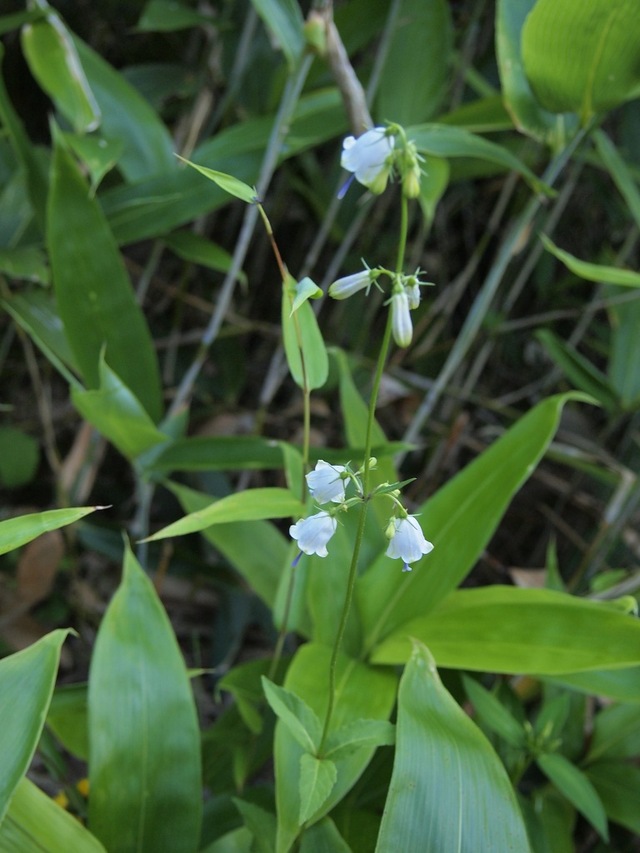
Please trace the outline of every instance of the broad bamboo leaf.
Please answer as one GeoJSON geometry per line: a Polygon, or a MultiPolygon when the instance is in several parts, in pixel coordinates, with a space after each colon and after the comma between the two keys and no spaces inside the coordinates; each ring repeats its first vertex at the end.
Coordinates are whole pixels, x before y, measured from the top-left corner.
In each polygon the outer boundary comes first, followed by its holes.
{"type": "MultiPolygon", "coordinates": [[[[370,667],[344,656],[339,656],[337,668],[337,691],[336,704],[330,734],[340,730],[343,726],[361,719],[387,720],[394,704],[397,680],[393,672],[370,667]]],[[[303,750],[282,724],[276,726],[275,754],[276,768],[276,795],[278,815],[278,832],[277,853],[287,853],[299,834],[300,795],[299,791],[300,761],[303,750]]],[[[328,668],[331,651],[329,647],[309,643],[299,649],[288,670],[285,686],[306,702],[323,721],[327,700],[328,668]]],[[[328,799],[319,811],[310,817],[312,823],[318,820],[340,801],[360,776],[375,750],[369,745],[352,754],[336,758],[337,781],[328,799]]]]}
{"type": "Polygon", "coordinates": [[[149,537],[147,541],[153,541],[173,536],[178,536],[201,531],[217,524],[277,518],[296,517],[304,513],[304,506],[288,489],[274,488],[251,489],[233,494],[212,503],[206,508],[198,510],[171,524],[149,537]]]}
{"type": "Polygon", "coordinates": [[[597,830],[605,841],[608,841],[608,831],[606,814],[601,801],[595,789],[583,772],[562,755],[557,753],[550,753],[538,756],[536,762],[540,768],[554,784],[558,789],[597,830]]]}
{"type": "Polygon", "coordinates": [[[142,312],[136,301],[124,264],[106,220],[96,201],[92,198],[78,168],[57,133],[47,214],[47,241],[58,308],[70,345],[88,386],[93,389],[99,386],[99,361],[103,346],[110,366],[143,405],[154,422],[160,418],[162,402],[158,367],[151,337],[142,312]]]}
{"type": "Polygon", "coordinates": [[[65,630],[55,630],[22,651],[13,654],[0,661],[0,753],[3,757],[0,778],[0,823],[4,817],[15,788],[27,770],[37,746],[53,691],[62,644],[69,632],[65,630]]]}
{"type": "Polygon", "coordinates": [[[435,543],[434,551],[415,564],[411,573],[399,573],[398,564],[382,554],[357,582],[356,595],[366,639],[365,648],[369,649],[397,627],[411,619],[428,613],[464,579],[487,544],[513,496],[530,475],[552,440],[564,405],[569,399],[585,399],[570,394],[552,397],[540,403],[523,417],[489,448],[435,494],[419,511],[419,519],[427,539],[435,543]]]}
{"type": "Polygon", "coordinates": [[[20,516],[0,522],[0,554],[4,554],[29,542],[46,532],[71,524],[102,507],[80,507],[54,510],[20,516]]]}
{"type": "Polygon", "coordinates": [[[76,817],[62,808],[27,778],[23,778],[18,785],[11,801],[6,815],[0,827],[0,849],[5,853],[69,853],[106,853],[105,848],[84,826],[76,817]]]}
{"type": "Polygon", "coordinates": [[[376,112],[383,120],[396,122],[404,126],[427,120],[436,114],[450,78],[449,71],[452,49],[452,24],[449,4],[443,0],[401,0],[395,12],[395,25],[390,37],[376,105],[376,112]]]}
{"type": "Polygon", "coordinates": [[[101,357],[99,366],[100,378],[100,386],[98,390],[83,391],[73,388],[71,395],[74,406],[84,419],[90,423],[104,436],[126,457],[131,460],[153,447],[168,441],[168,437],[157,428],[141,404],[131,391],[101,357]]]}
{"type": "Polygon", "coordinates": [[[521,49],[523,23],[537,0],[499,0],[496,15],[496,46],[504,103],[519,130],[557,149],[565,145],[568,137],[574,133],[578,125],[577,116],[570,114],[557,114],[544,109],[535,98],[524,70],[521,49]]]}
{"type": "Polygon", "coordinates": [[[89,827],[108,850],[156,853],[167,848],[174,853],[193,853],[199,842],[202,805],[199,726],[188,674],[171,625],[151,583],[127,547],[122,582],[110,603],[99,629],[90,670],[88,702],[89,709],[90,775],[89,827]]]}
{"type": "Polygon", "coordinates": [[[83,133],[95,130],[100,124],[101,112],[86,77],[71,35],[56,12],[49,6],[46,16],[24,26],[21,32],[21,40],[23,52],[31,72],[41,87],[52,99],[60,111],[69,121],[76,132],[83,133]]]}
{"type": "Polygon", "coordinates": [[[435,611],[406,623],[383,642],[371,656],[375,663],[397,664],[407,660],[411,652],[411,637],[428,645],[439,666],[485,671],[550,675],[601,669],[606,667],[629,668],[640,660],[640,621],[600,602],[589,601],[558,592],[496,585],[474,589],[457,590],[448,596],[435,611]],[[597,644],[592,643],[594,634],[601,638],[597,644]]]}
{"type": "Polygon", "coordinates": [[[375,853],[421,850],[425,853],[494,851],[524,853],[529,850],[526,832],[512,786],[500,760],[485,737],[444,688],[428,650],[416,643],[400,683],[398,699],[397,740],[394,767],[375,853]]]}
{"type": "Polygon", "coordinates": [[[553,0],[538,0],[528,17],[522,32],[522,54],[527,77],[542,106],[554,112],[579,112],[583,126],[596,114],[612,108],[637,95],[640,90],[640,67],[638,63],[638,44],[640,40],[640,20],[635,0],[553,0]]]}

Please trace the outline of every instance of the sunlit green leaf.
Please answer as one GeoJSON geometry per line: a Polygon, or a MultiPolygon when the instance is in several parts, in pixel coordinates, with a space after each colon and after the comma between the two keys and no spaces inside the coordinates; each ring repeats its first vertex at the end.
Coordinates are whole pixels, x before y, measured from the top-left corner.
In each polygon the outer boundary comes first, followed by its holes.
{"type": "Polygon", "coordinates": [[[512,786],[500,760],[485,737],[445,689],[440,680],[431,657],[424,647],[416,643],[401,680],[398,699],[397,741],[394,766],[376,849],[377,853],[386,853],[391,850],[439,853],[456,850],[462,853],[476,853],[480,851],[528,851],[530,847],[512,786]]]}
{"type": "Polygon", "coordinates": [[[0,522],[0,554],[3,554],[31,541],[46,532],[67,526],[102,507],[80,507],[78,508],[66,508],[24,515],[9,519],[0,522]]]}
{"type": "Polygon", "coordinates": [[[252,205],[256,200],[256,192],[253,188],[231,175],[202,166],[178,155],[178,159],[187,164],[215,183],[222,189],[229,194],[252,205]]]}

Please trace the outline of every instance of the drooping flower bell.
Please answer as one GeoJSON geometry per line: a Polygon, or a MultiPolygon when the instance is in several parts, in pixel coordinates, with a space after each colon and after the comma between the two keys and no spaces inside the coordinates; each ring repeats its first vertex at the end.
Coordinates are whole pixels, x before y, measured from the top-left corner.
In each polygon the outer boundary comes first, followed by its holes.
{"type": "Polygon", "coordinates": [[[342,465],[332,465],[320,459],[313,470],[305,476],[310,493],[319,504],[324,504],[329,502],[342,503],[345,499],[345,477],[341,476],[347,469],[342,465]]]}
{"type": "Polygon", "coordinates": [[[394,136],[388,133],[384,127],[376,127],[357,137],[350,136],[344,139],[341,163],[343,168],[353,173],[357,181],[366,187],[374,194],[380,194],[385,190],[393,163],[394,136]]]}
{"type": "Polygon", "coordinates": [[[391,519],[386,535],[390,537],[386,555],[394,559],[403,559],[403,571],[411,571],[410,563],[414,562],[420,559],[422,555],[427,554],[434,548],[433,544],[426,539],[416,518],[412,516],[391,519]]]}
{"type": "Polygon", "coordinates": [[[295,524],[290,526],[289,533],[292,538],[297,541],[300,551],[308,555],[316,554],[321,557],[326,557],[328,553],[326,545],[337,529],[337,523],[334,517],[324,510],[305,519],[301,519],[295,524]]]}

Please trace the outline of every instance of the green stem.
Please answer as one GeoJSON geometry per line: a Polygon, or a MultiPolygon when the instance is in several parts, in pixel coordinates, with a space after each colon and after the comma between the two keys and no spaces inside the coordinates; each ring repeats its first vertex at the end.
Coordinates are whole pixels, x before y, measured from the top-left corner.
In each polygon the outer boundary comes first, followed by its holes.
{"type": "MultiPolygon", "coordinates": [[[[350,611],[357,575],[359,556],[364,534],[369,501],[370,497],[369,492],[370,468],[373,427],[375,420],[375,413],[380,387],[390,345],[392,328],[391,312],[389,309],[382,343],[380,349],[370,398],[365,440],[365,455],[363,469],[363,491],[364,495],[349,572],[344,603],[329,666],[329,682],[328,703],[318,753],[321,757],[329,730],[335,705],[336,691],[336,673],[337,663],[350,611]]],[[[402,195],[400,236],[397,259],[396,271],[401,272],[403,267],[407,240],[408,222],[408,200],[402,195]]]]}

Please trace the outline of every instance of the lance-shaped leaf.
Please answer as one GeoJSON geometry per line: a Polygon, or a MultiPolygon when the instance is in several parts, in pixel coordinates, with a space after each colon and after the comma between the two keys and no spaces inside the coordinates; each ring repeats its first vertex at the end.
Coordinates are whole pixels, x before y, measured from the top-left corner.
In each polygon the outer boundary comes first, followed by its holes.
{"type": "Polygon", "coordinates": [[[377,853],[385,853],[390,850],[407,851],[476,853],[480,851],[510,851],[525,853],[529,848],[526,832],[512,786],[500,760],[485,737],[442,685],[428,650],[416,642],[400,683],[398,699],[397,740],[394,766],[376,849],[377,853]]]}
{"type": "Polygon", "coordinates": [[[328,374],[328,354],[314,313],[308,302],[304,302],[294,311],[297,283],[292,276],[288,276],[282,292],[282,323],[284,347],[291,375],[298,386],[311,390],[319,388],[325,384],[328,374]]]}
{"type": "Polygon", "coordinates": [[[0,522],[0,554],[3,554],[31,541],[46,532],[57,529],[72,523],[103,507],[79,507],[45,511],[47,512],[28,514],[0,522]]]}
{"type": "Polygon", "coordinates": [[[109,850],[156,853],[163,849],[178,853],[194,853],[200,836],[201,808],[200,732],[188,674],[172,628],[153,586],[127,547],[125,555],[123,580],[109,605],[99,629],[90,671],[88,702],[89,708],[90,774],[89,828],[109,850]]]}
{"type": "Polygon", "coordinates": [[[217,185],[226,192],[235,197],[252,205],[256,200],[256,193],[254,189],[242,181],[228,174],[206,167],[197,164],[176,154],[179,159],[199,172],[217,185]]]}
{"type": "Polygon", "coordinates": [[[308,752],[312,753],[316,751],[320,741],[322,727],[319,718],[309,706],[293,692],[277,685],[263,677],[262,683],[266,698],[274,712],[288,729],[299,744],[308,752]]]}
{"type": "Polygon", "coordinates": [[[604,840],[608,841],[608,830],[605,810],[597,793],[589,779],[576,767],[562,755],[555,753],[539,755],[536,762],[540,768],[555,785],[558,789],[587,819],[598,831],[604,840]]]}
{"type": "Polygon", "coordinates": [[[149,537],[147,541],[152,541],[201,531],[215,524],[276,518],[292,517],[304,514],[304,506],[288,489],[276,488],[258,488],[235,493],[210,504],[207,508],[193,512],[178,521],[171,524],[149,537]]]}
{"type": "Polygon", "coordinates": [[[640,287],[640,273],[630,270],[582,261],[568,252],[559,248],[546,235],[540,234],[541,239],[546,249],[557,258],[573,273],[583,279],[594,282],[600,282],[629,287],[640,287]]]}
{"type": "Polygon", "coordinates": [[[0,822],[4,816],[13,793],[21,778],[26,773],[38,743],[54,687],[62,643],[68,634],[67,630],[57,630],[47,635],[31,646],[0,661],[0,753],[2,757],[2,772],[0,776],[0,822]]]}

